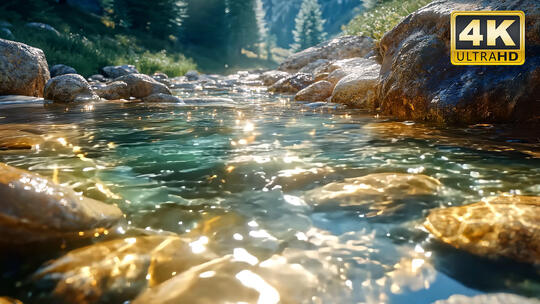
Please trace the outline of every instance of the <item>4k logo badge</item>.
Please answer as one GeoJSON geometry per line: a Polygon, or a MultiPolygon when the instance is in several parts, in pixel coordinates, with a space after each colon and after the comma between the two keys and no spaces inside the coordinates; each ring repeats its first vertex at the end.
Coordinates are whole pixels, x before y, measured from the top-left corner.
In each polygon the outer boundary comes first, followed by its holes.
{"type": "Polygon", "coordinates": [[[456,11],[451,13],[451,62],[455,65],[522,65],[525,61],[525,14],[521,11],[456,11]]]}

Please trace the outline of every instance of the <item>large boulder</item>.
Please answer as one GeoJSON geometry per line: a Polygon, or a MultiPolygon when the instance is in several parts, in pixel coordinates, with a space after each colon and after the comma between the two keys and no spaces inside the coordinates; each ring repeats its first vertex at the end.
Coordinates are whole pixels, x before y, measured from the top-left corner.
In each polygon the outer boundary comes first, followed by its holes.
{"type": "Polygon", "coordinates": [[[95,95],[88,82],[81,75],[75,74],[67,74],[59,76],[50,79],[47,83],[44,90],[44,95],[45,99],[51,100],[56,102],[65,103],[83,101],[99,99],[99,97],[95,95]]]}
{"type": "Polygon", "coordinates": [[[121,81],[114,81],[104,85],[96,85],[93,90],[100,97],[109,100],[130,99],[130,90],[128,86],[125,82],[121,81]]]}
{"type": "Polygon", "coordinates": [[[320,59],[332,60],[336,60],[357,57],[362,57],[369,53],[374,46],[374,42],[372,38],[360,36],[343,36],[321,43],[315,46],[294,54],[287,59],[279,66],[279,70],[293,73],[298,71],[309,64],[320,59]]]}
{"type": "Polygon", "coordinates": [[[0,39],[0,95],[21,95],[42,97],[44,88],[46,83],[50,78],[47,61],[42,50],[21,43],[0,39]]]}
{"type": "Polygon", "coordinates": [[[120,303],[130,300],[147,287],[155,286],[188,269],[218,257],[205,247],[207,239],[203,238],[194,241],[174,236],[144,236],[121,239],[104,242],[74,250],[44,266],[34,274],[33,279],[41,285],[46,283],[55,286],[51,296],[56,300],[52,303],[120,303]]]}
{"type": "Polygon", "coordinates": [[[323,80],[314,83],[305,88],[298,92],[295,96],[295,100],[300,101],[324,101],[331,96],[334,85],[327,81],[323,80]]]}
{"type": "Polygon", "coordinates": [[[69,66],[61,64],[59,64],[52,66],[50,69],[50,76],[53,77],[54,77],[67,74],[77,74],[77,71],[73,68],[69,66]]]}
{"type": "Polygon", "coordinates": [[[380,43],[381,54],[383,59],[378,92],[380,104],[383,112],[401,119],[426,120],[454,123],[466,123],[539,120],[540,112],[537,99],[540,94],[540,10],[540,2],[533,0],[512,0],[508,1],[490,0],[442,0],[433,2],[411,14],[383,36],[380,43]],[[451,11],[473,11],[520,10],[525,12],[526,20],[526,63],[521,66],[453,66],[450,61],[450,17],[451,11]]]}
{"type": "Polygon", "coordinates": [[[105,76],[112,79],[131,74],[137,74],[140,72],[132,65],[123,65],[119,66],[107,66],[102,68],[102,70],[105,76]]]}
{"type": "Polygon", "coordinates": [[[445,300],[440,300],[433,303],[434,304],[540,304],[540,300],[532,298],[527,298],[522,296],[506,293],[496,293],[492,294],[483,294],[470,297],[463,295],[454,295],[449,298],[445,300]]]}
{"type": "Polygon", "coordinates": [[[128,85],[130,96],[137,98],[143,98],[153,94],[157,94],[161,93],[163,94],[172,95],[172,94],[168,87],[163,84],[158,82],[151,77],[147,75],[141,74],[129,74],[115,79],[115,81],[123,81],[128,85]]]}
{"type": "MultiPolygon", "coordinates": [[[[354,72],[344,77],[337,82],[332,94],[331,102],[344,104],[360,108],[374,110],[376,101],[376,88],[380,69],[380,65],[374,61],[366,59],[364,59],[364,64],[357,66],[354,72]]],[[[333,72],[334,75],[337,71],[344,71],[340,69],[333,72]]]]}
{"type": "Polygon", "coordinates": [[[2,242],[14,243],[18,244],[62,238],[78,238],[82,236],[91,236],[99,229],[110,227],[122,218],[123,214],[117,207],[110,205],[85,197],[69,188],[59,185],[48,179],[37,174],[16,168],[0,163],[0,219],[0,233],[2,237],[2,242]]]}
{"type": "Polygon", "coordinates": [[[528,196],[509,196],[505,195],[484,200],[478,203],[456,207],[436,209],[431,211],[424,225],[437,239],[452,246],[474,254],[490,258],[506,257],[522,262],[540,264],[540,211],[540,197],[528,196]]]}
{"type": "Polygon", "coordinates": [[[296,93],[301,90],[313,83],[313,77],[311,74],[303,73],[297,73],[287,77],[280,80],[270,87],[269,86],[268,91],[272,92],[281,93],[296,93]]]}

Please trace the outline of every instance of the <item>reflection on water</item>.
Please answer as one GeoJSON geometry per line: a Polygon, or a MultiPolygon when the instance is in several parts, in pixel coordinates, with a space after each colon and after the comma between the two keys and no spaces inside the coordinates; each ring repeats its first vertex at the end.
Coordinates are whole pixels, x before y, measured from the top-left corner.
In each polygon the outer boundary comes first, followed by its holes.
{"type": "Polygon", "coordinates": [[[42,259],[60,258],[36,274],[40,279],[47,278],[48,285],[29,284],[27,278],[37,267],[31,258],[18,257],[14,266],[12,255],[2,256],[3,271],[0,292],[36,304],[56,293],[83,303],[107,299],[136,300],[132,303],[192,302],[196,299],[209,302],[291,303],[430,303],[456,294],[473,295],[494,291],[506,291],[532,296],[540,296],[540,281],[538,269],[507,261],[495,262],[472,256],[432,241],[421,226],[429,209],[472,203],[502,193],[540,196],[540,163],[537,142],[522,140],[517,145],[497,138],[498,130],[490,125],[443,131],[433,127],[381,120],[349,110],[304,105],[266,94],[263,90],[245,88],[222,96],[233,100],[216,99],[206,104],[192,94],[177,92],[183,97],[196,97],[188,104],[97,103],[71,107],[33,103],[4,104],[0,106],[0,161],[45,175],[90,197],[120,206],[126,214],[126,223],[109,233],[95,238],[96,246],[79,249],[62,258],[65,250],[50,248],[42,259]],[[23,142],[18,134],[30,135],[23,142]],[[21,149],[1,149],[11,145],[21,149]]]}

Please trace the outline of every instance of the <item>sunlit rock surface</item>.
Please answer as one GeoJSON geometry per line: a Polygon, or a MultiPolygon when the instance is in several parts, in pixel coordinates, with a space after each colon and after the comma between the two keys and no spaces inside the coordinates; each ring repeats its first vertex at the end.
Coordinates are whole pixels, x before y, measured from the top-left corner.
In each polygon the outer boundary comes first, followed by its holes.
{"type": "Polygon", "coordinates": [[[42,50],[31,47],[25,44],[7,40],[0,39],[0,95],[20,95],[42,97],[44,88],[46,83],[50,78],[47,61],[42,50]]]}
{"type": "Polygon", "coordinates": [[[81,76],[77,74],[65,74],[50,79],[45,86],[44,91],[44,98],[50,100],[61,103],[65,103],[98,99],[98,95],[95,95],[88,82],[81,76]]]}
{"type": "Polygon", "coordinates": [[[505,195],[488,199],[478,203],[456,207],[437,209],[431,211],[424,225],[438,239],[455,247],[477,255],[494,258],[503,257],[514,259],[523,262],[540,264],[540,197],[528,196],[515,196],[505,195]]]}
{"type": "Polygon", "coordinates": [[[290,72],[297,72],[305,66],[320,59],[336,60],[357,57],[362,57],[369,53],[373,47],[374,43],[372,38],[360,36],[342,36],[332,40],[326,41],[318,45],[294,54],[288,58],[280,65],[279,70],[290,72]]]}
{"type": "Polygon", "coordinates": [[[262,79],[264,85],[266,86],[270,86],[274,84],[278,81],[284,78],[289,76],[289,73],[281,71],[270,71],[263,73],[261,76],[261,81],[262,79]]]}
{"type": "Polygon", "coordinates": [[[0,230],[2,237],[0,241],[4,243],[24,243],[64,237],[69,238],[79,237],[84,235],[91,236],[94,229],[109,227],[122,218],[122,213],[117,207],[84,197],[69,188],[58,185],[46,178],[34,173],[19,169],[0,163],[0,207],[0,230]]]}
{"type": "Polygon", "coordinates": [[[100,97],[108,100],[129,99],[130,95],[130,90],[128,86],[125,82],[121,81],[114,81],[103,85],[99,85],[93,86],[94,92],[100,97]]]}
{"type": "Polygon", "coordinates": [[[325,101],[332,94],[332,90],[334,86],[333,84],[327,81],[318,81],[305,88],[298,92],[295,96],[295,100],[302,101],[325,101]]]}
{"type": "Polygon", "coordinates": [[[298,264],[287,264],[287,260],[277,256],[265,261],[260,262],[243,249],[237,249],[234,255],[216,259],[191,269],[145,292],[132,302],[136,304],[149,303],[163,304],[168,303],[253,303],[266,304],[289,303],[310,303],[310,299],[305,295],[313,294],[317,287],[317,278],[298,264]]]}
{"type": "Polygon", "coordinates": [[[441,185],[437,179],[421,174],[385,173],[377,173],[355,178],[350,178],[346,179],[342,182],[334,182],[313,190],[308,191],[305,196],[306,201],[316,205],[335,204],[343,206],[348,206],[361,205],[371,201],[398,200],[410,197],[436,194],[441,185]]]}
{"type": "Polygon", "coordinates": [[[379,100],[382,111],[386,114],[400,119],[423,120],[454,123],[513,122],[538,122],[540,111],[537,98],[540,94],[540,35],[538,30],[540,23],[540,3],[535,0],[518,1],[480,0],[442,0],[433,2],[406,17],[383,37],[379,43],[383,59],[379,85],[379,100]],[[454,11],[498,11],[524,11],[527,21],[525,25],[526,57],[525,64],[518,66],[492,66],[487,69],[482,66],[453,66],[450,61],[450,14],[454,11]]]}
{"type": "Polygon", "coordinates": [[[218,257],[206,249],[208,239],[204,237],[194,240],[190,240],[172,236],[146,236],[109,241],[77,249],[43,267],[34,274],[34,281],[41,282],[53,282],[54,288],[52,297],[66,303],[117,303],[134,298],[145,288],[157,285],[193,267],[218,257]]]}
{"type": "Polygon", "coordinates": [[[313,77],[311,74],[303,73],[297,73],[282,79],[278,81],[267,89],[271,92],[282,93],[296,93],[301,90],[313,83],[313,77]]]}
{"type": "Polygon", "coordinates": [[[42,144],[44,140],[41,136],[31,133],[22,131],[14,130],[2,130],[0,127],[0,150],[29,150],[37,147],[42,144]]]}
{"type": "Polygon", "coordinates": [[[18,300],[12,298],[4,297],[0,297],[0,304],[22,304],[22,302],[18,300]]]}
{"type": "Polygon", "coordinates": [[[374,61],[365,59],[362,64],[358,64],[353,70],[353,72],[342,78],[338,81],[332,93],[331,101],[335,103],[340,103],[359,108],[374,110],[376,102],[376,87],[380,69],[380,65],[374,61]]]}
{"type": "Polygon", "coordinates": [[[122,81],[126,83],[130,92],[130,96],[138,98],[143,98],[153,94],[157,94],[160,93],[170,95],[172,94],[168,87],[163,84],[158,82],[149,76],[142,74],[134,74],[130,74],[116,78],[115,81],[122,81]]]}
{"type": "Polygon", "coordinates": [[[494,294],[487,294],[470,297],[462,295],[454,295],[449,298],[445,300],[440,300],[433,303],[434,304],[540,304],[540,300],[534,299],[512,294],[504,293],[496,293],[494,294]]]}
{"type": "Polygon", "coordinates": [[[160,93],[156,93],[158,94],[153,94],[143,98],[142,100],[145,102],[156,103],[181,103],[182,99],[178,97],[172,95],[160,93]]]}

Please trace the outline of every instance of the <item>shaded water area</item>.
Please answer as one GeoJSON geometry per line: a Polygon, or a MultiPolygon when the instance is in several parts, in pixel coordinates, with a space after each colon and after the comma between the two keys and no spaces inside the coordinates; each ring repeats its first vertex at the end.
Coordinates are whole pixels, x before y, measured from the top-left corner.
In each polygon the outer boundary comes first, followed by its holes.
{"type": "MultiPolygon", "coordinates": [[[[284,258],[288,264],[297,264],[317,281],[312,289],[312,281],[294,280],[278,272],[269,274],[300,293],[304,303],[428,303],[457,294],[472,295],[503,291],[540,298],[540,271],[535,267],[506,260],[492,261],[459,251],[436,241],[421,226],[430,209],[471,203],[502,193],[540,196],[540,161],[536,139],[522,139],[497,127],[485,125],[448,129],[390,120],[331,105],[298,103],[285,96],[268,95],[263,88],[242,87],[225,91],[174,92],[182,97],[214,95],[234,100],[180,104],[157,104],[106,102],[71,106],[45,105],[40,102],[5,102],[0,105],[0,127],[7,129],[14,124],[28,124],[28,129],[38,130],[46,140],[36,149],[29,151],[0,151],[0,162],[39,173],[96,199],[119,206],[126,215],[125,223],[115,229],[114,236],[98,236],[91,242],[100,242],[135,229],[157,234],[168,232],[205,238],[219,255],[231,254],[241,248],[260,261],[276,256],[284,258]],[[436,192],[403,197],[361,196],[344,201],[320,198],[317,189],[328,184],[375,173],[397,173],[422,174],[439,180],[441,184],[436,192]]],[[[47,288],[30,283],[28,277],[46,260],[59,257],[76,245],[52,244],[1,255],[0,294],[18,297],[26,303],[41,303],[47,288]]]]}

